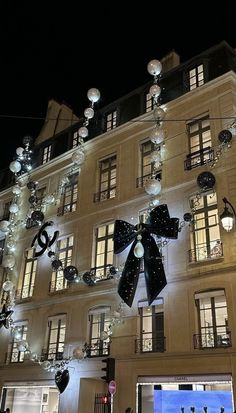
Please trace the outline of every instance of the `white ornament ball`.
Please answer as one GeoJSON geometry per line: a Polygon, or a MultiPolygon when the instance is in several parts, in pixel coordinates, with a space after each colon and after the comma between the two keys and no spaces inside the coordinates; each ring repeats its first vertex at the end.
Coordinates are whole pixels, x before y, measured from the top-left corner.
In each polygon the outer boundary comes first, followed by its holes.
{"type": "Polygon", "coordinates": [[[17,161],[12,161],[9,166],[9,169],[14,173],[18,173],[21,169],[21,163],[17,161]]]}
{"type": "Polygon", "coordinates": [[[93,103],[96,103],[100,98],[100,91],[96,88],[92,88],[88,90],[87,95],[88,99],[93,103]]]}
{"type": "Polygon", "coordinates": [[[21,194],[21,190],[20,186],[16,185],[12,188],[12,193],[16,195],[20,195],[21,194]]]}
{"type": "Polygon", "coordinates": [[[162,69],[162,65],[160,61],[156,59],[154,59],[150,61],[147,66],[147,69],[150,74],[154,76],[158,76],[161,73],[162,69]]]}
{"type": "Polygon", "coordinates": [[[38,360],[38,356],[37,353],[33,352],[32,351],[30,358],[32,361],[37,361],[38,360]]]}
{"type": "Polygon", "coordinates": [[[49,370],[51,366],[51,365],[50,361],[46,360],[41,364],[41,365],[44,370],[49,370]]]}
{"type": "Polygon", "coordinates": [[[12,281],[8,280],[4,282],[2,286],[3,290],[7,292],[12,291],[14,287],[14,283],[13,285],[12,281]]]}
{"type": "Polygon", "coordinates": [[[149,90],[150,95],[156,98],[160,95],[161,91],[161,89],[159,85],[155,84],[151,86],[149,90]]]}
{"type": "Polygon", "coordinates": [[[152,162],[154,162],[158,164],[161,162],[161,156],[159,151],[153,151],[150,156],[151,163],[152,162]]]}
{"type": "Polygon", "coordinates": [[[14,251],[16,249],[16,245],[14,240],[9,239],[7,242],[7,244],[6,244],[8,249],[12,251],[14,251]]]}
{"type": "Polygon", "coordinates": [[[6,220],[2,220],[1,222],[0,220],[0,230],[3,232],[8,232],[9,230],[9,228],[10,222],[6,220]]]}
{"type": "Polygon", "coordinates": [[[85,161],[85,153],[82,151],[77,151],[72,154],[72,158],[71,158],[73,163],[76,164],[80,165],[81,164],[85,161]]]}
{"type": "Polygon", "coordinates": [[[78,131],[79,136],[83,138],[86,138],[88,135],[88,131],[87,127],[83,126],[84,127],[80,127],[78,131]]]}
{"type": "Polygon", "coordinates": [[[109,335],[106,331],[102,331],[104,332],[101,332],[100,337],[101,340],[106,340],[109,336],[109,335]]]}
{"type": "Polygon", "coordinates": [[[10,212],[15,214],[19,211],[19,207],[16,203],[12,203],[9,208],[9,210],[10,212]]]}
{"type": "Polygon", "coordinates": [[[74,349],[73,352],[73,357],[78,360],[80,360],[84,359],[85,355],[81,348],[78,347],[74,349]]]}
{"type": "Polygon", "coordinates": [[[3,267],[8,268],[13,268],[15,264],[15,257],[12,255],[5,255],[3,258],[2,265],[3,267]]]}
{"type": "Polygon", "coordinates": [[[18,156],[22,156],[24,151],[24,148],[20,147],[19,147],[16,149],[16,153],[18,156]]]}
{"type": "Polygon", "coordinates": [[[150,195],[158,195],[161,191],[161,185],[160,181],[155,179],[156,178],[153,178],[149,180],[145,183],[145,191],[150,195]]]}
{"type": "Polygon", "coordinates": [[[44,199],[45,203],[49,205],[52,205],[55,201],[55,199],[54,195],[50,194],[49,194],[45,196],[44,199]]]}
{"type": "Polygon", "coordinates": [[[19,340],[17,347],[18,345],[18,350],[22,352],[24,352],[28,349],[28,345],[27,341],[23,340],[21,340],[20,342],[19,340]]]}
{"type": "Polygon", "coordinates": [[[13,332],[14,338],[16,340],[21,340],[22,334],[21,328],[15,328],[13,332]]]}
{"type": "Polygon", "coordinates": [[[165,136],[164,131],[160,126],[156,126],[152,131],[149,136],[152,142],[156,144],[161,144],[163,141],[165,136]]]}
{"type": "Polygon", "coordinates": [[[160,121],[164,119],[166,115],[166,112],[159,106],[157,106],[154,110],[154,116],[155,120],[156,120],[160,121]]]}
{"type": "Polygon", "coordinates": [[[84,116],[89,119],[92,119],[94,116],[94,110],[91,108],[89,107],[85,109],[84,112],[84,116]]]}

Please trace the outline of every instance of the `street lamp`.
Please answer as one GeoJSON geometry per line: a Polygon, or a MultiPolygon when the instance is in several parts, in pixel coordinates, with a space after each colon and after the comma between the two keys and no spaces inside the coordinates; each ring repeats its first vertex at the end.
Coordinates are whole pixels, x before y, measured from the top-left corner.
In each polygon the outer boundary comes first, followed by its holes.
{"type": "Polygon", "coordinates": [[[236,219],[236,213],[234,208],[230,202],[224,196],[223,201],[225,205],[224,208],[224,210],[220,216],[221,222],[224,229],[228,232],[229,232],[232,230],[234,222],[234,219],[236,219]],[[228,209],[227,205],[229,205],[232,211],[232,212],[228,209]]]}

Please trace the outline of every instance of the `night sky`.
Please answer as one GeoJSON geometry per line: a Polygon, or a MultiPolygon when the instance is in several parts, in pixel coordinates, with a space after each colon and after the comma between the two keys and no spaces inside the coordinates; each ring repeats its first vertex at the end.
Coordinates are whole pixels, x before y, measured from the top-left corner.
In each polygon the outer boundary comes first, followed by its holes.
{"type": "Polygon", "coordinates": [[[88,2],[64,1],[59,2],[49,1],[7,1],[0,5],[0,42],[1,46],[0,69],[0,136],[2,145],[0,159],[0,170],[8,165],[14,156],[16,147],[20,145],[25,135],[30,135],[35,139],[44,122],[29,117],[45,117],[48,100],[52,98],[69,105],[77,115],[82,114],[83,110],[89,103],[86,97],[88,88],[97,87],[101,93],[100,107],[105,105],[147,82],[151,78],[146,69],[147,64],[152,58],[160,59],[174,48],[179,53],[182,62],[188,59],[223,40],[227,41],[232,47],[236,47],[235,24],[235,14],[226,2],[212,9],[214,3],[206,10],[206,2],[191,3],[191,9],[177,3],[173,6],[168,2],[144,2],[137,4],[135,10],[129,11],[136,3],[123,2],[88,2]],[[25,118],[20,120],[17,116],[25,118]]]}

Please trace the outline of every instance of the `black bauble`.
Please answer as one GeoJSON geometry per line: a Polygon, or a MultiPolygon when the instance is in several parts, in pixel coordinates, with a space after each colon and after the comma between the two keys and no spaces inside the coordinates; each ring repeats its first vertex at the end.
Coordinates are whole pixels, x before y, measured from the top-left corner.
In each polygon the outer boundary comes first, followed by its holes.
{"type": "Polygon", "coordinates": [[[219,133],[218,138],[221,143],[229,143],[232,139],[232,134],[229,130],[225,129],[227,130],[223,130],[219,133]]]}
{"type": "Polygon", "coordinates": [[[215,178],[213,174],[207,171],[205,171],[198,175],[197,180],[197,182],[200,188],[205,189],[210,189],[214,187],[215,183],[215,178]]]}
{"type": "Polygon", "coordinates": [[[76,267],[71,265],[66,267],[65,266],[64,272],[63,270],[64,276],[67,280],[71,282],[75,280],[76,279],[78,275],[78,271],[76,267]]]}

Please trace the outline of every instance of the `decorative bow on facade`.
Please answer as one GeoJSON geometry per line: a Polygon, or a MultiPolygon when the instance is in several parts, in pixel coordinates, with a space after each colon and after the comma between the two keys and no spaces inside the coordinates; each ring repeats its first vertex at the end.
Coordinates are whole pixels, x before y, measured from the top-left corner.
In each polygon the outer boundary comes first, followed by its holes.
{"type": "Polygon", "coordinates": [[[117,254],[121,252],[134,240],[136,240],[131,247],[121,276],[118,288],[118,292],[120,296],[130,308],[132,305],[137,286],[140,269],[141,260],[137,253],[134,252],[141,240],[141,250],[143,247],[144,269],[148,302],[150,305],[167,283],[166,279],[161,255],[152,234],[162,237],[173,239],[177,239],[179,230],[179,218],[170,218],[167,205],[163,204],[155,208],[150,212],[148,220],[144,223],[139,224],[135,226],[122,220],[115,220],[114,237],[114,253],[117,254]]]}

